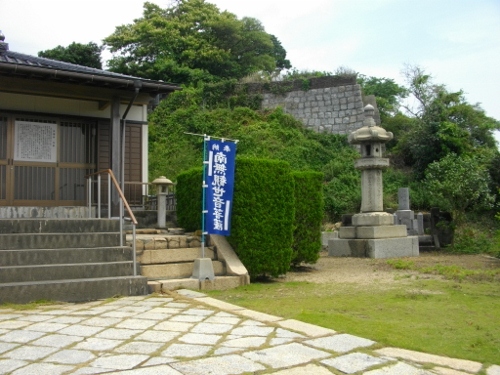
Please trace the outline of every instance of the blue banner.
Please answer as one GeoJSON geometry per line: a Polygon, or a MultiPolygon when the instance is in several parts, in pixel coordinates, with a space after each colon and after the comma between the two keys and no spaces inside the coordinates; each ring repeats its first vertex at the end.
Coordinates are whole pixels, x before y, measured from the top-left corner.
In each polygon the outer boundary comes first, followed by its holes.
{"type": "Polygon", "coordinates": [[[206,193],[206,217],[205,215],[206,231],[209,234],[217,234],[229,237],[230,233],[231,214],[233,198],[236,143],[227,141],[213,140],[207,141],[207,151],[208,163],[205,169],[206,193]]]}

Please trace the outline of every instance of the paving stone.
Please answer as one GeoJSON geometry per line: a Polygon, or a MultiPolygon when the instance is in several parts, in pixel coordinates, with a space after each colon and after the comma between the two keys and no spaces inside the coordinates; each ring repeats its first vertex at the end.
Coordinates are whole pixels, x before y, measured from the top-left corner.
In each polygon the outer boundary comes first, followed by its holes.
{"type": "Polygon", "coordinates": [[[49,362],[54,362],[62,364],[78,364],[87,362],[95,359],[95,355],[94,355],[88,351],[80,350],[63,350],[52,355],[45,360],[49,362]]]}
{"type": "Polygon", "coordinates": [[[246,320],[241,323],[241,326],[265,326],[265,324],[261,322],[255,320],[251,320],[250,318],[250,320],[246,320]]]}
{"type": "Polygon", "coordinates": [[[15,348],[19,346],[19,344],[12,343],[8,343],[0,342],[0,354],[6,352],[15,348]]]}
{"type": "Polygon", "coordinates": [[[238,324],[241,320],[240,318],[236,317],[229,317],[217,316],[213,316],[208,318],[203,322],[208,323],[228,324],[235,326],[234,325],[238,324]]]}
{"type": "Polygon", "coordinates": [[[215,355],[221,355],[230,354],[236,352],[238,352],[242,350],[241,348],[233,348],[225,347],[221,347],[217,349],[214,352],[215,355]]]}
{"type": "Polygon", "coordinates": [[[110,354],[112,355],[107,355],[97,358],[96,360],[89,364],[92,367],[112,369],[119,370],[127,370],[132,368],[143,362],[150,357],[146,355],[132,354],[122,354],[118,355],[110,354]]]}
{"type": "Polygon", "coordinates": [[[141,366],[145,367],[150,366],[155,366],[162,365],[174,362],[177,362],[178,360],[174,358],[160,357],[152,357],[151,359],[146,362],[141,366]]]}
{"type": "Polygon", "coordinates": [[[175,369],[179,370],[182,374],[189,375],[223,375],[232,374],[251,373],[265,369],[265,367],[241,356],[237,355],[228,355],[226,356],[206,358],[193,361],[174,363],[170,365],[175,369]]]}
{"type": "Polygon", "coordinates": [[[74,324],[76,325],[69,326],[57,332],[60,334],[63,334],[77,336],[88,337],[92,336],[101,331],[105,328],[103,327],[93,327],[85,325],[78,324],[74,324]]]}
{"type": "Polygon", "coordinates": [[[45,332],[49,333],[56,332],[68,326],[67,324],[56,323],[46,322],[41,322],[39,323],[35,323],[29,326],[24,328],[25,330],[34,331],[45,332]]]}
{"type": "Polygon", "coordinates": [[[267,336],[273,332],[274,332],[275,328],[274,327],[262,326],[241,326],[236,328],[231,331],[231,334],[235,335],[244,336],[267,336]]]}
{"type": "Polygon", "coordinates": [[[493,366],[488,367],[486,371],[486,374],[489,375],[500,375],[500,366],[496,365],[491,365],[493,366]]]}
{"type": "Polygon", "coordinates": [[[238,314],[254,319],[265,322],[276,322],[282,320],[284,320],[280,317],[279,317],[251,310],[248,310],[244,309],[246,310],[241,310],[237,311],[238,314]]]}
{"type": "Polygon", "coordinates": [[[173,332],[163,331],[149,330],[133,338],[136,340],[140,340],[154,342],[166,343],[173,340],[181,334],[180,332],[173,332]]]}
{"type": "Polygon", "coordinates": [[[116,328],[134,329],[138,329],[143,330],[147,329],[156,324],[155,323],[155,322],[150,320],[142,319],[128,319],[124,320],[120,323],[115,325],[116,328]]]}
{"type": "Polygon", "coordinates": [[[200,298],[199,301],[210,306],[223,310],[236,312],[245,309],[241,307],[236,305],[235,305],[222,301],[210,297],[206,297],[204,298],[200,298]]]}
{"type": "Polygon", "coordinates": [[[8,332],[10,332],[10,330],[4,329],[0,329],[0,336],[8,332]]]}
{"type": "Polygon", "coordinates": [[[167,320],[168,318],[172,316],[172,314],[148,312],[146,313],[139,314],[134,317],[137,319],[141,319],[152,320],[156,322],[167,320]]]}
{"type": "Polygon", "coordinates": [[[221,344],[221,345],[225,347],[240,348],[256,348],[261,346],[266,343],[267,339],[266,337],[242,337],[244,338],[239,338],[226,341],[221,344]]]}
{"type": "Polygon", "coordinates": [[[174,331],[181,332],[186,332],[190,330],[194,325],[194,323],[178,322],[174,322],[166,321],[168,322],[163,322],[158,324],[153,327],[156,330],[174,331]]]}
{"type": "Polygon", "coordinates": [[[284,328],[287,328],[296,331],[300,332],[310,337],[316,337],[334,334],[337,333],[333,330],[321,327],[307,323],[291,319],[282,321],[276,323],[284,328]]]}
{"type": "Polygon", "coordinates": [[[432,372],[437,374],[440,375],[470,375],[470,373],[442,367],[437,366],[432,368],[432,372]]]}
{"type": "Polygon", "coordinates": [[[109,375],[119,374],[130,375],[182,375],[182,374],[168,365],[163,365],[157,366],[147,368],[143,368],[131,370],[126,371],[114,372],[109,373],[109,375]]]}
{"type": "Polygon", "coordinates": [[[62,348],[83,340],[85,338],[78,336],[72,336],[56,334],[51,334],[53,335],[48,335],[41,338],[32,342],[31,344],[41,346],[45,346],[58,348],[62,348]]]}
{"type": "Polygon", "coordinates": [[[397,364],[366,372],[364,372],[364,375],[435,375],[430,372],[425,370],[414,367],[404,363],[397,363],[397,364]]]}
{"type": "Polygon", "coordinates": [[[103,331],[96,335],[94,336],[97,338],[116,339],[121,340],[125,340],[131,338],[131,337],[143,332],[143,330],[138,330],[118,328],[110,328],[103,331]]]}
{"type": "Polygon", "coordinates": [[[47,356],[57,351],[59,348],[44,347],[28,345],[25,345],[3,354],[4,357],[14,359],[30,361],[34,361],[47,356]]]}
{"type": "Polygon", "coordinates": [[[149,302],[159,302],[163,304],[167,303],[168,302],[173,302],[174,300],[173,298],[161,296],[159,297],[152,297],[147,300],[149,302]]]}
{"type": "Polygon", "coordinates": [[[4,320],[11,320],[23,317],[23,315],[21,314],[16,314],[2,313],[4,314],[0,314],[0,323],[4,320]]]}
{"type": "Polygon", "coordinates": [[[19,330],[17,331],[12,331],[0,336],[0,342],[21,343],[26,343],[37,339],[46,334],[42,332],[30,331],[23,331],[19,330]]]}
{"type": "Polygon", "coordinates": [[[132,314],[130,312],[118,311],[111,311],[101,315],[101,317],[121,318],[129,318],[129,317],[138,315],[140,313],[136,313],[132,314]]]}
{"type": "Polygon", "coordinates": [[[82,342],[81,342],[74,347],[74,349],[90,350],[95,351],[106,351],[111,350],[121,344],[123,342],[119,340],[108,339],[102,338],[89,338],[82,342]]]}
{"type": "Polygon", "coordinates": [[[11,373],[11,375],[59,375],[68,372],[74,368],[71,366],[65,365],[61,365],[46,363],[34,363],[19,369],[11,373]]]}
{"type": "MultiPolygon", "coordinates": [[[[50,316],[44,315],[28,315],[26,316],[22,316],[17,319],[19,320],[23,320],[33,322],[40,322],[48,320],[54,317],[50,316]]],[[[0,316],[1,317],[1,314],[0,316]]],[[[0,319],[1,321],[1,318],[0,319]]]]}
{"type": "Polygon", "coordinates": [[[3,321],[0,321],[0,328],[10,330],[22,328],[27,326],[33,324],[33,323],[29,321],[15,320],[7,320],[3,321]]]}
{"type": "Polygon", "coordinates": [[[190,315],[185,315],[182,314],[171,317],[169,320],[173,322],[192,322],[194,323],[203,321],[205,318],[204,316],[190,315]]]}
{"type": "Polygon", "coordinates": [[[421,363],[429,363],[452,368],[458,370],[462,370],[473,373],[478,372],[482,367],[481,363],[466,360],[449,358],[425,353],[396,348],[384,348],[376,351],[377,354],[400,358],[421,363]]]}
{"type": "Polygon", "coordinates": [[[193,333],[217,334],[225,333],[231,330],[234,326],[235,325],[227,324],[208,323],[205,322],[195,325],[191,331],[193,333]]]}
{"type": "Polygon", "coordinates": [[[274,346],[286,344],[294,341],[294,339],[288,338],[274,338],[269,341],[270,345],[274,346]]]}
{"type": "MultiPolygon", "coordinates": [[[[68,310],[64,309],[55,309],[51,310],[46,310],[48,311],[39,310],[38,309],[37,314],[50,315],[59,315],[64,316],[69,314],[68,310]]],[[[81,310],[76,310],[79,311],[81,310]]]]}
{"type": "Polygon", "coordinates": [[[180,289],[176,291],[178,294],[189,298],[195,298],[206,297],[206,295],[202,293],[186,289],[180,289]]]}
{"type": "Polygon", "coordinates": [[[305,336],[292,331],[286,330],[279,328],[277,328],[276,331],[276,337],[281,338],[306,338],[305,336]]]}
{"type": "Polygon", "coordinates": [[[197,309],[193,308],[184,311],[183,314],[189,315],[206,316],[213,315],[214,313],[214,311],[205,309],[197,309]]]}
{"type": "Polygon", "coordinates": [[[149,311],[149,309],[148,307],[138,306],[128,306],[120,308],[122,312],[127,312],[135,314],[140,314],[149,311]]]}
{"type": "Polygon", "coordinates": [[[332,373],[325,368],[314,364],[307,364],[309,365],[291,368],[284,370],[278,370],[280,371],[269,373],[275,375],[332,375],[332,373]]]}
{"type": "Polygon", "coordinates": [[[5,374],[15,370],[28,364],[28,362],[23,361],[15,359],[0,359],[0,373],[5,374]]]}
{"type": "Polygon", "coordinates": [[[179,338],[179,341],[190,344],[197,344],[214,345],[223,337],[220,335],[205,334],[199,333],[189,333],[179,338]]]}
{"type": "Polygon", "coordinates": [[[121,353],[145,354],[151,354],[155,352],[166,344],[164,343],[157,343],[142,341],[138,341],[134,340],[133,342],[130,342],[115,349],[114,348],[114,352],[121,353]]]}
{"type": "Polygon", "coordinates": [[[64,324],[76,324],[86,319],[87,318],[82,317],[72,316],[57,316],[59,317],[54,317],[46,322],[64,324]]]}
{"type": "Polygon", "coordinates": [[[114,369],[101,369],[103,368],[98,369],[94,367],[82,367],[84,368],[80,368],[76,371],[70,374],[73,375],[86,375],[97,374],[111,371],[114,369]]]}
{"type": "Polygon", "coordinates": [[[330,354],[319,350],[314,349],[298,343],[293,343],[285,345],[279,346],[258,351],[244,353],[243,356],[252,360],[263,363],[273,368],[289,367],[292,366],[306,363],[318,359],[322,359],[330,356],[330,354]]]}
{"type": "Polygon", "coordinates": [[[170,346],[166,350],[161,353],[161,355],[166,357],[183,358],[190,358],[203,356],[209,352],[213,348],[210,346],[202,345],[180,344],[174,344],[170,346]]]}
{"type": "Polygon", "coordinates": [[[334,368],[343,372],[343,373],[350,374],[360,371],[365,370],[371,367],[385,363],[388,360],[376,357],[375,357],[362,353],[353,353],[331,359],[327,359],[320,362],[334,368]]]}
{"type": "Polygon", "coordinates": [[[166,314],[171,315],[180,313],[183,310],[178,308],[164,307],[156,307],[152,309],[148,312],[153,313],[166,314]]]}
{"type": "Polygon", "coordinates": [[[187,303],[177,302],[171,302],[173,303],[168,303],[166,306],[170,308],[186,309],[187,308],[191,307],[192,305],[187,303]]]}
{"type": "Polygon", "coordinates": [[[341,334],[332,336],[305,341],[304,343],[315,347],[333,351],[340,353],[344,353],[352,350],[357,348],[366,347],[372,346],[376,342],[370,340],[355,336],[347,334],[341,334]]]}
{"type": "Polygon", "coordinates": [[[105,317],[95,317],[84,321],[82,324],[90,326],[106,327],[113,326],[117,324],[123,320],[119,318],[105,317]]]}

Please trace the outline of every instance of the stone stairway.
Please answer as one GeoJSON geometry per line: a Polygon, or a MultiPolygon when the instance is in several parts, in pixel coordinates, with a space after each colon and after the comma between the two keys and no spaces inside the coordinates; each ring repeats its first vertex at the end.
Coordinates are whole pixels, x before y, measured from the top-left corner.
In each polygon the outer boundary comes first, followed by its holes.
{"type": "Polygon", "coordinates": [[[119,222],[115,220],[103,219],[39,218],[23,219],[0,219],[0,302],[25,303],[41,299],[63,301],[85,301],[106,298],[118,295],[143,295],[148,293],[147,280],[144,276],[133,276],[132,248],[120,245],[119,222]]]}
{"type": "MultiPolygon", "coordinates": [[[[197,290],[222,289],[234,288],[241,285],[249,284],[249,274],[223,236],[207,236],[204,258],[211,258],[215,276],[214,280],[200,280],[192,278],[195,259],[201,258],[201,248],[200,237],[190,233],[184,234],[182,230],[155,230],[147,229],[138,231],[136,243],[137,258],[141,265],[141,274],[148,278],[148,284],[150,292],[159,292],[184,288],[197,290]]],[[[132,236],[127,234],[127,244],[132,247],[132,236]]]]}

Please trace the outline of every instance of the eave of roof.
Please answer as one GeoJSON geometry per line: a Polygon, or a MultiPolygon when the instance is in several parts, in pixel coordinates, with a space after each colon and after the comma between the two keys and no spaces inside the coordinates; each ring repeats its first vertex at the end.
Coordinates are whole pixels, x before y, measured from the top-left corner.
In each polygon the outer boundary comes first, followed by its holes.
{"type": "Polygon", "coordinates": [[[167,94],[180,89],[180,87],[174,84],[130,76],[59,61],[27,55],[7,50],[0,49],[0,75],[5,76],[23,78],[35,79],[69,84],[102,87],[123,91],[134,91],[139,84],[141,92],[153,95],[163,94],[167,94]]]}

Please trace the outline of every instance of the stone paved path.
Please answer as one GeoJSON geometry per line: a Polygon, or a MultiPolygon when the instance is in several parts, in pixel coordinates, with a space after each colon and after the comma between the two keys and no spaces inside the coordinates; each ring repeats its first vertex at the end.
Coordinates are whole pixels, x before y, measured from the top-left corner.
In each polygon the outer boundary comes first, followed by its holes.
{"type": "Polygon", "coordinates": [[[79,304],[65,304],[42,307],[32,310],[0,309],[0,374],[56,375],[61,374],[200,375],[255,374],[297,375],[363,374],[374,375],[456,375],[484,373],[488,375],[500,375],[500,365],[486,366],[476,362],[442,357],[394,348],[384,348],[370,340],[308,324],[252,311],[211,298],[197,292],[182,290],[168,296],[153,296],[130,297],[79,304]]]}

